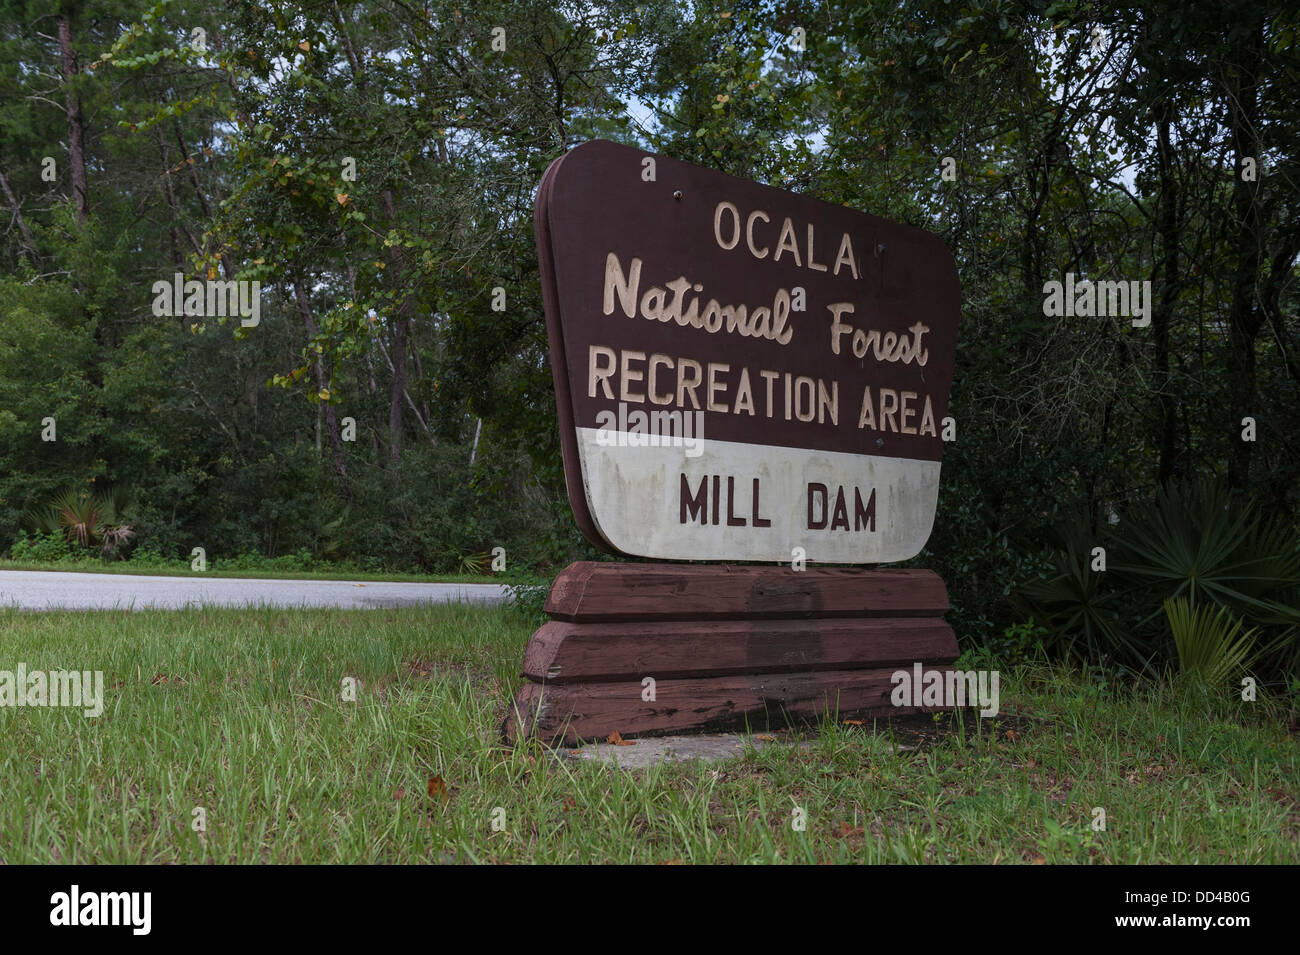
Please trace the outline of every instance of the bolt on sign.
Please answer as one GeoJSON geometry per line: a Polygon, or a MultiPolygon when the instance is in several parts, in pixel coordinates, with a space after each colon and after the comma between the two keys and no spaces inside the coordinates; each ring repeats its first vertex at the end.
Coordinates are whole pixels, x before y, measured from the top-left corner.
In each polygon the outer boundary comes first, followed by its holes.
{"type": "Polygon", "coordinates": [[[941,240],[926,231],[609,142],[593,140],[551,163],[537,192],[535,223],[569,497],[578,523],[591,541],[615,553],[661,559],[789,561],[800,553],[812,562],[871,563],[906,560],[924,547],[934,519],[961,298],[954,258],[941,240]]]}

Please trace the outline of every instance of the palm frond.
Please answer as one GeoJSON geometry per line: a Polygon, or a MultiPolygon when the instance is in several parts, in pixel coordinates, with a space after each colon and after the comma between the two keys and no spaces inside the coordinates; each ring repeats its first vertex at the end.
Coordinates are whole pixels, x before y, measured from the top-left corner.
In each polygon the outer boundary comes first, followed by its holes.
{"type": "Polygon", "coordinates": [[[1225,608],[1208,606],[1197,607],[1189,598],[1167,599],[1163,605],[1176,646],[1181,674],[1211,687],[1221,687],[1234,677],[1242,673],[1254,648],[1255,628],[1242,632],[1243,624],[1225,608]]]}

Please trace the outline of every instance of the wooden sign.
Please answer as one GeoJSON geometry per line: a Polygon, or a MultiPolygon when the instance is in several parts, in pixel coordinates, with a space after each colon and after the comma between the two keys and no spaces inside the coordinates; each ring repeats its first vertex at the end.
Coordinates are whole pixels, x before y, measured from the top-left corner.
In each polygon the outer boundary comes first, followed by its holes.
{"type": "Polygon", "coordinates": [[[880,563],[910,559],[925,545],[934,520],[961,294],[953,257],[938,237],[915,228],[613,143],[595,140],[552,162],[537,193],[535,221],[569,497],[577,521],[590,540],[615,553],[667,559],[880,563]]]}
{"type": "Polygon", "coordinates": [[[949,669],[958,652],[943,581],[931,571],[809,568],[798,562],[879,563],[908,559],[922,549],[934,521],[960,299],[955,263],[940,239],[921,230],[599,140],[580,146],[550,165],[537,192],[535,222],[569,498],[578,523],[590,540],[616,553],[661,559],[778,562],[782,568],[613,562],[572,564],[555,579],[546,608],[550,620],[534,634],[526,650],[522,685],[501,730],[509,741],[535,735],[557,743],[727,728],[760,728],[831,716],[860,724],[922,708],[891,693],[899,668],[949,669]]]}

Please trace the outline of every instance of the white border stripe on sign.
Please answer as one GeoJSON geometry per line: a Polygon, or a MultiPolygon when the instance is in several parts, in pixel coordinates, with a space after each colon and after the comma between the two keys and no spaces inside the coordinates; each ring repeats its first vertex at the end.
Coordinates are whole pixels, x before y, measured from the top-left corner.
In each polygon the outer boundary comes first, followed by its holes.
{"type": "Polygon", "coordinates": [[[752,560],[790,563],[794,547],[803,547],[807,561],[835,563],[881,563],[902,561],[917,555],[931,534],[938,494],[940,462],[704,439],[699,456],[688,456],[686,446],[626,446],[627,434],[591,428],[576,428],[587,505],[601,534],[620,551],[661,559],[699,559],[703,553],[715,560],[752,560]],[[828,488],[828,508],[834,508],[837,491],[843,486],[849,529],[829,529],[808,529],[808,485],[821,483],[828,488]],[[709,479],[709,524],[681,523],[680,484],[683,473],[692,489],[709,479]],[[855,530],[855,486],[865,503],[875,489],[875,530],[855,530]],[[759,517],[771,521],[770,527],[752,527],[752,482],[757,477],[760,487],[759,517]],[[718,524],[713,524],[712,475],[721,476],[722,499],[718,524]],[[731,513],[746,525],[728,527],[727,477],[734,478],[735,500],[730,503],[731,513]]]}

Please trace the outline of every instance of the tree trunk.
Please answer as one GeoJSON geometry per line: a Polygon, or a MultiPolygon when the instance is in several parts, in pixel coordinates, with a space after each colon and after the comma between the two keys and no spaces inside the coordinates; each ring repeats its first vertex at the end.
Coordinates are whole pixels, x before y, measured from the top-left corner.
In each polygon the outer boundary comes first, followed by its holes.
{"type": "MultiPolygon", "coordinates": [[[[199,202],[201,211],[205,222],[210,221],[212,217],[212,211],[211,206],[204,192],[198,176],[195,159],[190,152],[179,121],[176,121],[174,129],[183,162],[188,168],[191,182],[199,202]]],[[[227,280],[233,280],[236,272],[233,262],[228,254],[223,253],[220,257],[223,272],[227,280]]]]}
{"type": "Polygon", "coordinates": [[[1152,325],[1155,350],[1155,364],[1153,382],[1157,396],[1160,420],[1158,440],[1159,454],[1158,479],[1161,487],[1166,487],[1174,476],[1182,470],[1177,437],[1176,401],[1170,386],[1170,334],[1178,288],[1179,241],[1177,215],[1178,186],[1174,173],[1174,158],[1171,145],[1169,112],[1158,122],[1158,157],[1160,190],[1158,226],[1162,256],[1161,292],[1158,306],[1153,308],[1152,325]]]}
{"type": "Polygon", "coordinates": [[[473,468],[475,462],[481,434],[483,422],[481,416],[477,420],[469,462],[469,466],[473,468]]]}
{"type": "MultiPolygon", "coordinates": [[[[389,420],[388,424],[390,461],[395,466],[400,464],[403,446],[403,401],[406,396],[407,330],[409,322],[409,296],[401,295],[390,321],[392,337],[390,359],[393,377],[390,395],[389,420]]],[[[399,285],[404,281],[400,252],[394,246],[390,251],[391,281],[399,285]]],[[[396,228],[395,207],[390,189],[383,192],[384,205],[390,228],[396,228]]]]}
{"type": "Polygon", "coordinates": [[[70,21],[65,15],[58,18],[58,37],[62,60],[62,69],[66,92],[66,111],[70,174],[78,222],[85,224],[88,214],[88,192],[84,148],[84,130],[80,100],[70,86],[73,79],[79,72],[72,46],[70,21]]]}
{"type": "Polygon", "coordinates": [[[170,229],[172,248],[173,267],[178,271],[184,271],[184,254],[181,249],[180,234],[183,231],[191,249],[197,254],[201,254],[201,248],[185,223],[175,193],[165,144],[160,134],[157,138],[163,171],[160,180],[164,198],[168,205],[172,218],[170,229]]]}
{"type": "Polygon", "coordinates": [[[1260,155],[1258,129],[1258,92],[1257,75],[1262,43],[1262,28],[1257,26],[1242,50],[1237,71],[1230,81],[1228,101],[1230,127],[1236,157],[1233,199],[1237,229],[1234,243],[1236,264],[1229,322],[1229,434],[1228,477],[1230,488],[1243,493],[1249,486],[1252,443],[1242,439],[1243,417],[1256,417],[1256,340],[1263,317],[1256,305],[1255,287],[1259,277],[1262,235],[1257,194],[1258,181],[1245,181],[1241,174],[1245,158],[1252,158],[1258,166],[1260,155]]]}
{"type": "Polygon", "coordinates": [[[406,357],[407,345],[406,322],[401,316],[396,316],[392,324],[392,346],[393,379],[390,397],[389,420],[389,446],[391,462],[395,465],[400,463],[402,451],[403,403],[406,381],[406,357]]]}
{"type": "MultiPolygon", "coordinates": [[[[340,479],[340,485],[344,498],[351,504],[352,494],[338,418],[335,408],[332,404],[322,401],[318,410],[317,433],[317,449],[320,450],[320,426],[322,418],[333,452],[335,470],[340,479]]],[[[294,281],[295,300],[309,338],[315,336],[317,328],[303,280],[294,281]]],[[[318,391],[327,388],[329,384],[322,360],[318,355],[314,362],[314,373],[318,391]]]]}
{"type": "Polygon", "coordinates": [[[0,169],[0,186],[9,205],[24,245],[28,249],[34,263],[37,255],[36,245],[32,235],[22,214],[21,206],[12,190],[4,172],[0,169]]]}

